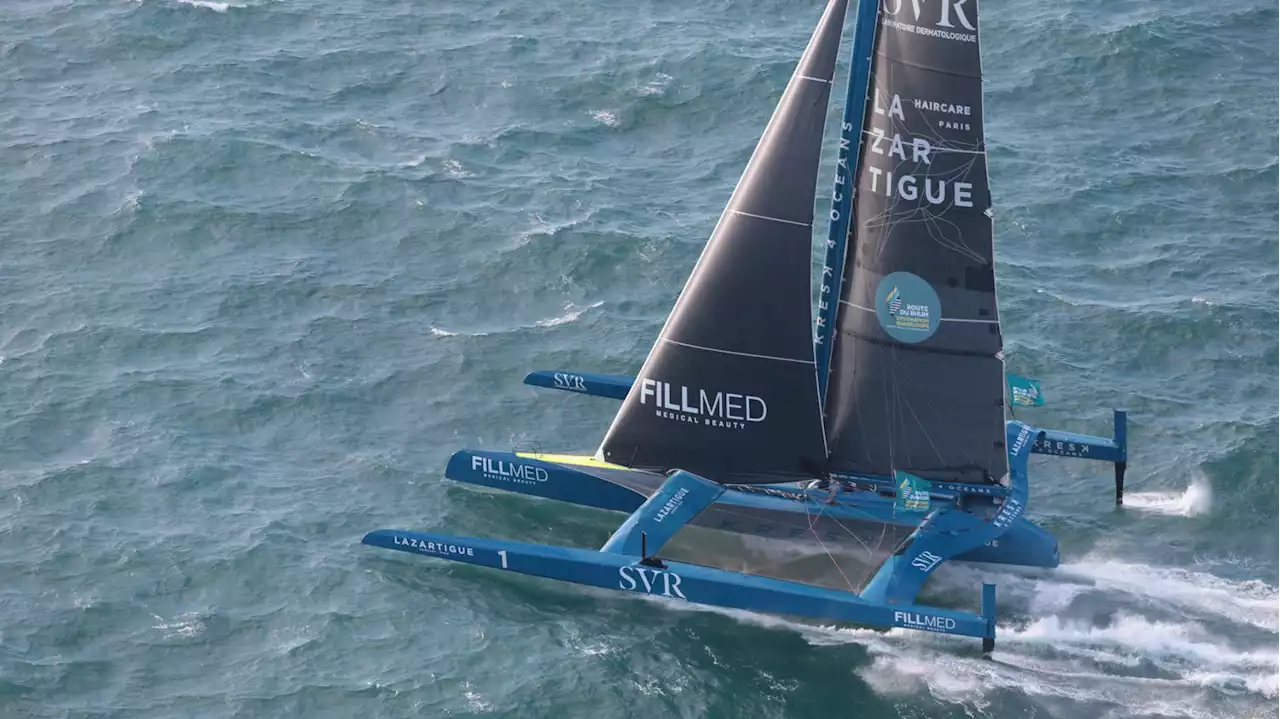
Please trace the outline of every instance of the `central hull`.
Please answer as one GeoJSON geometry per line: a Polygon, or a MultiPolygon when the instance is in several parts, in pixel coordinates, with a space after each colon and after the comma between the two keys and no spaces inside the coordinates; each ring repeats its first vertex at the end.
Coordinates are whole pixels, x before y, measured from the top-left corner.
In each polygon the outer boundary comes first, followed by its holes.
{"type": "MultiPolygon", "coordinates": [[[[769,572],[768,568],[788,557],[833,556],[861,577],[892,554],[919,525],[921,514],[895,515],[893,496],[867,490],[841,491],[833,499],[827,490],[780,485],[765,487],[728,487],[718,500],[691,521],[687,534],[672,545],[674,551],[717,542],[717,555],[737,569],[769,572]],[[723,538],[725,534],[740,536],[736,543],[723,538]],[[694,536],[695,529],[715,531],[694,536]]],[[[449,479],[620,512],[632,512],[664,484],[664,475],[633,470],[580,456],[461,450],[452,457],[445,474],[449,479]]],[[[1057,541],[1050,533],[1020,517],[999,540],[955,556],[955,560],[1038,567],[1057,567],[1059,560],[1057,541]]],[[[779,571],[790,576],[787,568],[779,571]]]]}

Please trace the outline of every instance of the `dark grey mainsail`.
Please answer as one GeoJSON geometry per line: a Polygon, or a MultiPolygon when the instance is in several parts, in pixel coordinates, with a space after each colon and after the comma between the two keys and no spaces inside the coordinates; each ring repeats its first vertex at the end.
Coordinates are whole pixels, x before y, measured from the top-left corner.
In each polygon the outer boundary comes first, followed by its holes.
{"type": "Polygon", "coordinates": [[[857,189],[825,406],[831,470],[890,475],[895,468],[928,478],[967,481],[999,481],[1005,476],[1002,340],[996,301],[993,265],[993,237],[982,114],[982,86],[978,36],[978,0],[882,0],[857,171],[857,189]]]}
{"type": "Polygon", "coordinates": [[[826,460],[810,325],[812,226],[819,155],[847,0],[830,1],[726,208],[602,444],[598,457],[634,468],[662,470],[678,467],[721,482],[762,483],[818,474],[826,460]]]}

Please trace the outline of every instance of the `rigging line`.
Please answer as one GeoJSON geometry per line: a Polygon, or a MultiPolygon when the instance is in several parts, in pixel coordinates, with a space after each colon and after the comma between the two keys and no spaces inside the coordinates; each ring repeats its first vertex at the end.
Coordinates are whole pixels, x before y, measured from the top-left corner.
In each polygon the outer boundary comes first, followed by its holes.
{"type": "Polygon", "coordinates": [[[813,227],[811,222],[804,222],[769,216],[751,213],[736,209],[730,211],[736,215],[786,224],[809,228],[813,227]]]}
{"type": "MultiPolygon", "coordinates": [[[[822,540],[815,528],[816,524],[816,519],[808,511],[806,506],[806,514],[809,521],[809,531],[827,556],[848,587],[851,593],[856,594],[858,593],[856,588],[845,573],[839,562],[833,554],[822,540]]],[[[856,541],[860,543],[867,552],[871,551],[866,546],[856,535],[853,535],[856,541]]],[[[819,509],[820,513],[825,512],[825,507],[819,509]]],[[[842,526],[837,520],[836,522],[837,526],[842,526]]]]}
{"type": "Polygon", "coordinates": [[[903,395],[900,400],[920,428],[921,433],[928,442],[938,458],[940,463],[945,465],[946,460],[939,450],[908,399],[903,395]]]}
{"type": "MultiPolygon", "coordinates": [[[[931,67],[909,62],[894,58],[890,58],[881,52],[876,52],[877,56],[891,63],[929,72],[933,72],[958,78],[962,78],[972,80],[982,80],[981,75],[977,76],[944,70],[935,67],[931,67]]],[[[892,70],[891,64],[887,70],[892,70]]]]}
{"type": "MultiPolygon", "coordinates": [[[[957,148],[953,148],[931,144],[929,148],[929,152],[936,151],[969,154],[986,154],[986,150],[974,150],[957,148]]],[[[883,131],[876,132],[880,128],[873,128],[869,130],[863,130],[863,135],[873,135],[879,137],[882,141],[887,137],[883,131]]],[[[876,154],[882,154],[877,152],[876,154]]]]}
{"type": "Polygon", "coordinates": [[[816,532],[813,532],[814,538],[822,548],[835,567],[837,571],[844,580],[851,593],[858,595],[857,590],[843,570],[839,563],[816,532]]]}
{"type": "Polygon", "coordinates": [[[678,341],[665,337],[661,337],[662,341],[672,344],[692,349],[737,356],[775,361],[790,362],[808,365],[814,364],[813,360],[772,356],[734,351],[691,344],[678,341]]]}
{"type": "MultiPolygon", "coordinates": [[[[826,512],[826,504],[821,506],[817,515],[812,514],[806,509],[806,517],[809,521],[809,525],[808,529],[816,535],[816,524],[826,512]]],[[[853,537],[863,548],[866,552],[871,553],[873,552],[859,536],[840,523],[839,518],[829,517],[830,520],[853,537]]],[[[864,512],[855,509],[855,511],[862,512],[870,520],[874,521],[876,518],[869,513],[864,512]]]]}

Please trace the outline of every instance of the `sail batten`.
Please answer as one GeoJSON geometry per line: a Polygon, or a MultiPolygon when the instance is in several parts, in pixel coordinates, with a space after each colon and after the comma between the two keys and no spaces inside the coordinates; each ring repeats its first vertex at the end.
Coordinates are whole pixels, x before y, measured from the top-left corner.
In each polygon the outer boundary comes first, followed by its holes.
{"type": "Polygon", "coordinates": [[[715,480],[741,483],[770,482],[815,474],[827,460],[818,394],[813,343],[809,328],[812,225],[818,163],[847,0],[830,0],[743,174],[598,453],[602,459],[627,466],[660,471],[681,468],[715,480]]]}
{"type": "Polygon", "coordinates": [[[840,291],[832,332],[830,371],[824,403],[831,470],[891,476],[897,470],[930,479],[996,482],[1005,476],[1002,343],[994,280],[994,249],[982,114],[982,83],[978,36],[978,2],[911,3],[886,0],[880,3],[853,183],[855,190],[840,291]]]}

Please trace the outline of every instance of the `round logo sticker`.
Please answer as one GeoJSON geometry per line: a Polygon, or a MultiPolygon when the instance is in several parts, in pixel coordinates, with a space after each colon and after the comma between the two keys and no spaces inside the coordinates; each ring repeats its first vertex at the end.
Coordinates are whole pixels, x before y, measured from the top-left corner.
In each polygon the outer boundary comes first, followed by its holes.
{"type": "Polygon", "coordinates": [[[941,316],[940,300],[934,289],[923,279],[909,272],[894,272],[884,277],[877,287],[875,301],[876,314],[879,322],[886,332],[896,340],[907,343],[919,343],[931,337],[937,329],[941,316]]]}

